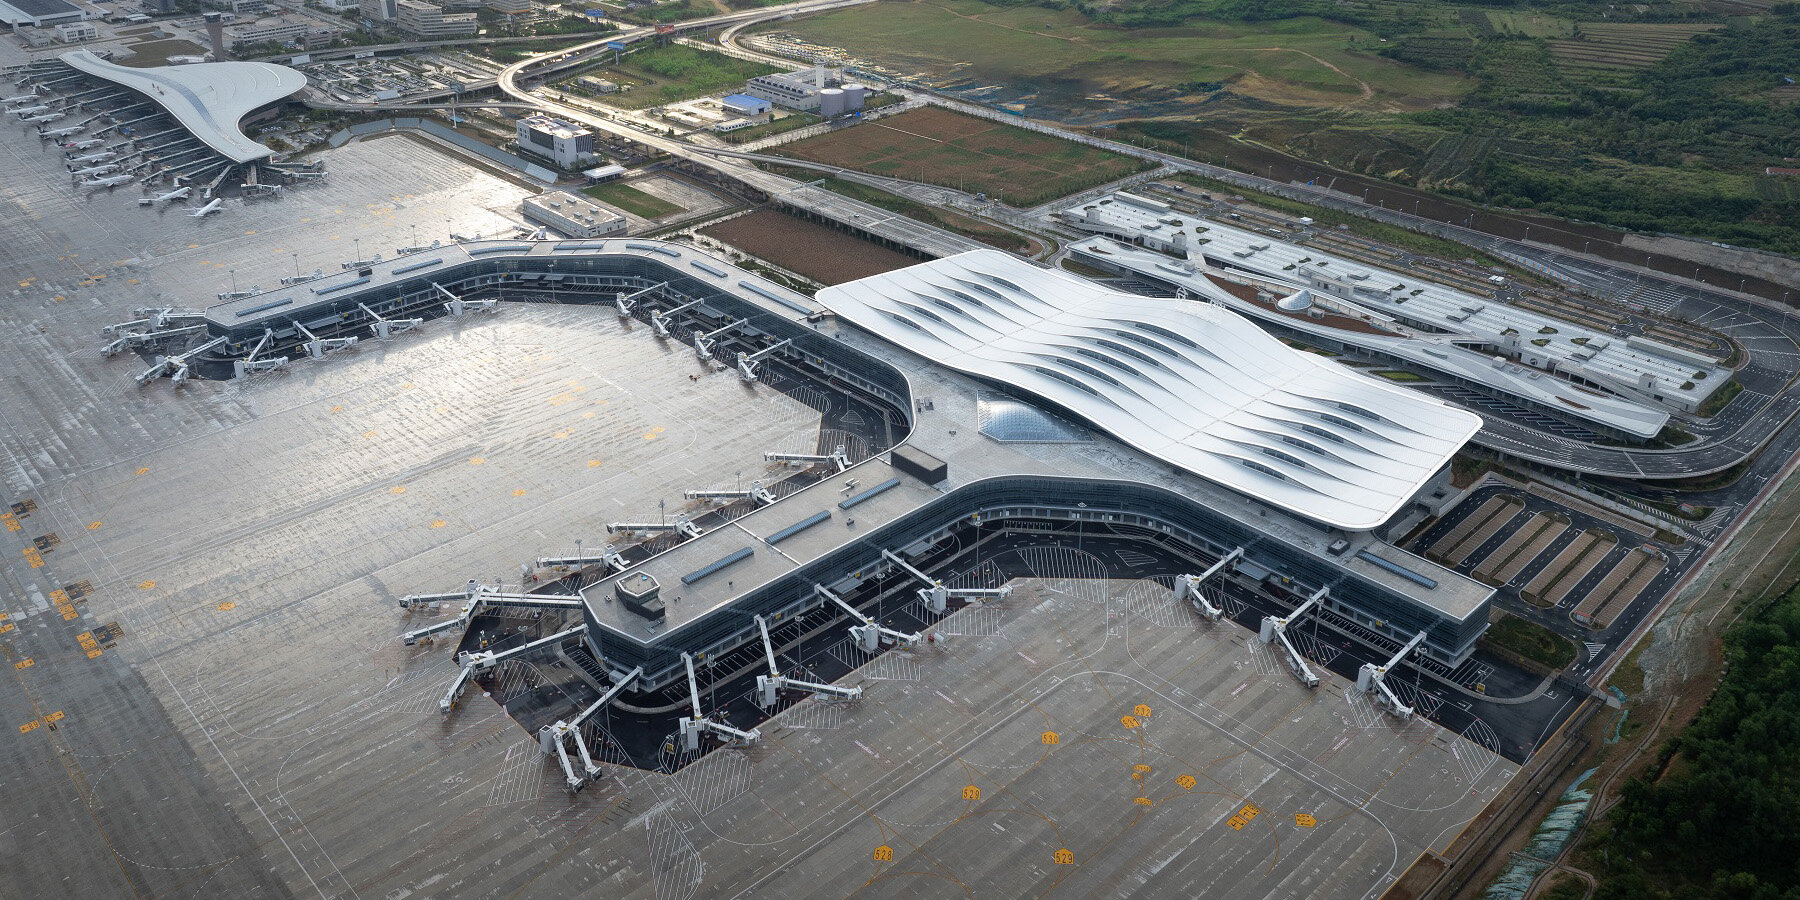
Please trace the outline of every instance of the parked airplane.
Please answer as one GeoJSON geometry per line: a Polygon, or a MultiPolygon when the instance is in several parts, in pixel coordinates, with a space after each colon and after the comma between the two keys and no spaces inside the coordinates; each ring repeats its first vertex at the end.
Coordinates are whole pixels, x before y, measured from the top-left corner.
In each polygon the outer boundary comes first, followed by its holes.
{"type": "Polygon", "coordinates": [[[112,159],[117,155],[109,151],[104,151],[68,159],[66,164],[71,170],[78,166],[91,163],[96,163],[112,159]]]}
{"type": "Polygon", "coordinates": [[[16,103],[22,103],[40,99],[38,94],[31,94],[19,95],[0,99],[0,103],[9,106],[16,103]]]}
{"type": "Polygon", "coordinates": [[[39,130],[40,137],[44,139],[55,139],[70,136],[84,130],[85,126],[80,125],[76,125],[48,131],[39,130]]]}
{"type": "Polygon", "coordinates": [[[143,198],[138,201],[139,206],[153,206],[165,202],[170,202],[188,198],[191,188],[184,186],[152,198],[143,198]]]}
{"type": "Polygon", "coordinates": [[[51,122],[65,118],[67,114],[60,112],[49,112],[23,119],[21,123],[28,124],[35,124],[51,122]]]}
{"type": "Polygon", "coordinates": [[[129,174],[120,174],[97,179],[81,181],[81,186],[86,187],[105,187],[110,189],[135,180],[136,176],[129,174]]]}
{"type": "Polygon", "coordinates": [[[40,105],[10,110],[19,116],[22,117],[44,112],[50,109],[49,105],[42,104],[38,104],[40,105]]]}
{"type": "Polygon", "coordinates": [[[120,169],[119,163],[104,163],[79,170],[75,170],[70,173],[72,177],[82,177],[92,175],[100,175],[120,169]]]}
{"type": "Polygon", "coordinates": [[[61,145],[64,149],[75,151],[84,150],[105,143],[104,138],[93,137],[77,141],[66,143],[61,145]]]}
{"type": "Polygon", "coordinates": [[[202,218],[215,212],[219,211],[223,203],[223,198],[218,198],[188,214],[193,217],[202,218]]]}

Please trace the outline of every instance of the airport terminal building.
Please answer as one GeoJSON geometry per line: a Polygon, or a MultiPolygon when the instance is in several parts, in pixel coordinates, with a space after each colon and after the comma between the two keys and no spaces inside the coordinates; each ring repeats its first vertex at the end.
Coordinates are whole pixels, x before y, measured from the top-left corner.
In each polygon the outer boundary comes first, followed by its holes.
{"type": "Polygon", "coordinates": [[[1018,528],[1100,533],[1174,548],[1228,586],[1290,609],[1313,597],[1317,616],[1342,634],[1389,651],[1422,633],[1421,656],[1448,670],[1467,660],[1488,622],[1492,589],[1380,540],[1373,531],[1437,490],[1450,457],[1480,426],[1473,414],[1293,351],[1226,309],[1185,310],[1125,294],[994,251],[976,251],[826,289],[814,300],[680,244],[618,238],[580,241],[483,241],[447,246],[210,307],[204,314],[214,365],[280,353],[321,356],[380,321],[391,327],[492,299],[528,297],[612,305],[725,366],[734,361],[745,382],[792,376],[847,391],[865,440],[793,458],[800,467],[769,486],[769,503],[734,519],[695,515],[607,525],[615,537],[602,556],[576,562],[589,576],[580,594],[584,645],[612,681],[642,691],[675,688],[687,678],[683,659],[713,659],[759,646],[755,615],[777,628],[805,629],[879,595],[895,572],[927,569],[983,530],[1018,528]],[[1062,417],[1094,429],[1083,444],[1045,443],[995,427],[968,428],[1002,392],[1017,415],[1062,417]],[[825,315],[838,318],[834,335],[818,325],[825,315]]]}

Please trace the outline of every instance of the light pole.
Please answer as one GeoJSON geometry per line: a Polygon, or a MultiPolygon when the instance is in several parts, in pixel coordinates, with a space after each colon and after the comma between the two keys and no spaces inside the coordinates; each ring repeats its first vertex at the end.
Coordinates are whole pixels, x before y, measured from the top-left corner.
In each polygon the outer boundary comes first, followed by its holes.
{"type": "Polygon", "coordinates": [[[234,294],[237,292],[237,285],[235,279],[235,269],[228,269],[231,280],[231,289],[234,294]]]}

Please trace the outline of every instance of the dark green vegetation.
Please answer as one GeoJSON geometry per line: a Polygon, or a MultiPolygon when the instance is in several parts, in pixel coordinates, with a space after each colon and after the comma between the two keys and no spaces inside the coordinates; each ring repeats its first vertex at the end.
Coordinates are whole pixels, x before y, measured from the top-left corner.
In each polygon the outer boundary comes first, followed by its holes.
{"type": "Polygon", "coordinates": [[[1800,784],[1800,636],[1800,589],[1791,589],[1761,610],[1753,610],[1725,636],[1725,674],[1716,692],[1691,725],[1665,747],[1659,766],[1625,784],[1621,799],[1585,846],[1591,871],[1602,876],[1600,900],[1680,898],[1686,900],[1792,900],[1800,894],[1800,784]]]}
{"type": "Polygon", "coordinates": [[[1582,900],[1587,896],[1588,884],[1580,876],[1565,872],[1557,875],[1549,889],[1537,895],[1540,900],[1582,900]]]}
{"type": "Polygon", "coordinates": [[[1737,379],[1733,378],[1702,403],[1696,412],[1700,417],[1710,417],[1716,415],[1743,391],[1743,385],[1737,379]]]}
{"type": "Polygon", "coordinates": [[[522,23],[517,17],[504,14],[488,8],[477,9],[478,20],[487,30],[488,36],[532,36],[581,35],[596,37],[615,31],[613,26],[604,22],[597,23],[578,15],[561,15],[522,23]]]}
{"type": "MultiPolygon", "coordinates": [[[[1761,174],[1800,151],[1800,97],[1787,79],[1800,77],[1800,8],[1790,4],[1758,19],[1699,25],[1568,23],[1568,36],[1559,38],[1472,28],[1469,34],[1419,33],[1391,39],[1382,54],[1411,65],[1468,74],[1477,86],[1454,107],[1389,116],[1309,117],[1311,128],[1243,119],[1248,132],[1295,155],[1493,205],[1521,208],[1636,230],[1687,234],[1788,253],[1800,252],[1800,178],[1761,174]]],[[[1201,143],[1198,123],[1146,120],[1126,129],[1179,144],[1201,143]]]]}
{"type": "Polygon", "coordinates": [[[1491,625],[1482,640],[1491,645],[1554,669],[1560,669],[1574,660],[1575,648],[1571,642],[1544,627],[1507,613],[1491,625]]]}
{"type": "Polygon", "coordinates": [[[674,0],[674,2],[656,4],[621,14],[623,18],[645,23],[660,24],[674,23],[715,14],[719,11],[708,3],[696,3],[691,0],[674,0]]]}

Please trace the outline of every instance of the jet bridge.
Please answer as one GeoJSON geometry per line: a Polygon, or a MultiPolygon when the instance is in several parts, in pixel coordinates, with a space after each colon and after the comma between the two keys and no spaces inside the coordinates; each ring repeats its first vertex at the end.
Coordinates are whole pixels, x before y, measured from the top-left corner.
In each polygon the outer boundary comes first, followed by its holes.
{"type": "Polygon", "coordinates": [[[220,336],[182,353],[171,356],[158,356],[154,365],[136,377],[137,382],[140,386],[166,374],[175,386],[179,387],[192,376],[189,364],[190,359],[228,342],[229,338],[225,336],[220,336]]]}
{"type": "Polygon", "coordinates": [[[284,286],[292,286],[307,283],[325,277],[322,269],[316,268],[313,273],[293,276],[285,276],[280,279],[280,283],[284,286]]]}
{"type": "Polygon", "coordinates": [[[757,364],[763,359],[792,344],[792,339],[784,339],[778,343],[755,353],[738,352],[736,360],[736,365],[742,380],[748,382],[758,381],[757,364]]]}
{"type": "Polygon", "coordinates": [[[433,606],[446,602],[465,600],[464,608],[452,619],[415,629],[402,635],[403,644],[410,646],[440,633],[467,626],[480,611],[488,606],[575,610],[582,609],[582,598],[576,595],[522,594],[506,593],[493,588],[481,586],[471,579],[464,591],[459,593],[406,595],[399,600],[400,607],[406,609],[433,606]]]}
{"type": "Polygon", "coordinates": [[[1329,593],[1329,587],[1322,587],[1307,600],[1286,617],[1266,616],[1262,620],[1259,635],[1261,641],[1266,644],[1279,640],[1286,652],[1291,670],[1309,688],[1317,688],[1322,680],[1310,668],[1289,639],[1286,632],[1289,625],[1321,603],[1329,593]]]}
{"type": "Polygon", "coordinates": [[[234,378],[240,378],[253,374],[262,374],[276,371],[284,367],[288,361],[285,356],[278,356],[259,358],[261,354],[273,340],[273,330],[265,328],[264,334],[245,358],[233,361],[234,378]]]}
{"type": "Polygon", "coordinates": [[[453,317],[460,317],[471,312],[498,313],[498,300],[494,298],[471,300],[465,299],[445,288],[440,284],[434,282],[431,286],[448,299],[444,305],[446,312],[453,317]]]}
{"type": "Polygon", "coordinates": [[[306,338],[306,342],[302,345],[311,359],[321,359],[330,354],[353,347],[360,339],[354,336],[348,337],[320,338],[295,319],[293,323],[299,334],[306,338]]]}
{"type": "Polygon", "coordinates": [[[613,571],[622,571],[630,565],[612,544],[607,544],[599,554],[585,554],[577,553],[558,556],[537,557],[533,565],[539,569],[552,569],[560,572],[572,569],[583,569],[589,566],[602,565],[613,571]]]}
{"type": "Polygon", "coordinates": [[[672,338],[670,327],[675,315],[700,304],[701,300],[693,300],[665,311],[651,310],[651,322],[657,336],[661,338],[672,338]]]}
{"type": "Polygon", "coordinates": [[[776,502],[776,498],[766,488],[761,480],[752,481],[748,490],[691,490],[683,492],[686,500],[732,500],[751,499],[759,505],[769,505],[776,502]]]}
{"type": "Polygon", "coordinates": [[[501,652],[479,651],[463,652],[458,659],[461,667],[440,702],[440,711],[447,714],[469,682],[476,676],[493,668],[502,662],[534,650],[555,645],[586,633],[587,627],[585,623],[558,633],[501,652]]]}
{"type": "Polygon", "coordinates": [[[117,334],[117,338],[101,348],[102,355],[109,357],[128,349],[144,348],[165,341],[197,335],[206,331],[205,321],[201,314],[169,308],[140,308],[134,311],[140,318],[107,326],[102,330],[108,334],[117,334]]]}
{"type": "Polygon", "coordinates": [[[1389,672],[1426,640],[1426,632],[1420,632],[1383,665],[1364,663],[1358,671],[1357,689],[1366,693],[1376,693],[1380,704],[1402,721],[1408,721],[1414,713],[1413,708],[1402,702],[1385,681],[1389,672]]]}
{"type": "Polygon", "coordinates": [[[614,305],[620,317],[629,317],[640,298],[668,287],[668,283],[664,282],[629,293],[621,292],[615,295],[614,305]]]}
{"type": "Polygon", "coordinates": [[[703,714],[699,696],[699,689],[692,656],[684,651],[681,656],[686,667],[692,715],[679,720],[679,732],[684,748],[690,752],[698,750],[701,735],[706,732],[712,732],[723,739],[740,741],[744,743],[753,743],[761,738],[760,730],[753,728],[746,732],[722,722],[716,721],[703,714]]]}
{"type": "Polygon", "coordinates": [[[853,686],[848,687],[805,681],[781,675],[777,658],[766,622],[762,616],[758,615],[753,617],[759,629],[769,668],[769,675],[757,675],[757,690],[755,698],[759,706],[766,710],[773,708],[778,703],[780,691],[794,689],[833,696],[848,700],[855,700],[861,696],[862,688],[853,686]]]}
{"type": "Polygon", "coordinates": [[[540,729],[538,735],[541,749],[545,755],[556,754],[565,775],[565,782],[571,792],[576,792],[596,779],[603,769],[594,762],[581,731],[583,725],[633,684],[643,671],[641,665],[613,685],[597,700],[568,720],[559,720],[540,729]],[[569,738],[573,740],[582,767],[580,772],[576,771],[574,762],[569,755],[566,742],[569,738]]]}
{"type": "Polygon", "coordinates": [[[719,328],[709,332],[703,333],[695,332],[693,336],[696,355],[699,359],[704,361],[713,359],[713,349],[717,343],[717,339],[747,323],[748,319],[738,319],[727,323],[719,328]]]}
{"type": "Polygon", "coordinates": [[[837,604],[862,624],[850,627],[849,631],[858,646],[866,652],[878,652],[883,640],[908,646],[916,646],[925,640],[923,633],[906,633],[887,628],[855,608],[838,596],[821,585],[815,584],[815,591],[821,596],[837,604]]]}
{"type": "Polygon", "coordinates": [[[933,612],[941,614],[947,611],[947,602],[952,596],[961,599],[974,599],[991,597],[1001,599],[1008,597],[1012,591],[1011,584],[992,589],[948,588],[939,580],[927,575],[893,552],[883,548],[883,557],[928,586],[918,590],[919,597],[933,612]]]}
{"type": "Polygon", "coordinates": [[[1224,610],[1218,601],[1222,599],[1222,594],[1218,592],[1218,583],[1212,580],[1229,572],[1232,565],[1243,556],[1243,548],[1234,549],[1199,575],[1178,574],[1175,585],[1177,602],[1188,601],[1209,621],[1218,621],[1224,616],[1224,610]]]}
{"type": "Polygon", "coordinates": [[[764,457],[765,461],[775,461],[797,463],[832,463],[835,467],[835,471],[840,473],[849,468],[851,464],[848,458],[845,445],[839,443],[830,454],[813,454],[765,452],[764,457]]]}
{"type": "Polygon", "coordinates": [[[689,538],[699,538],[703,532],[686,514],[678,514],[673,521],[666,521],[659,523],[636,523],[626,522],[608,523],[605,527],[608,534],[619,533],[643,533],[674,532],[689,538]]]}
{"type": "Polygon", "coordinates": [[[384,341],[394,336],[408,332],[421,326],[424,322],[423,318],[386,319],[364,304],[359,302],[358,307],[371,318],[370,328],[376,339],[384,341]]]}

